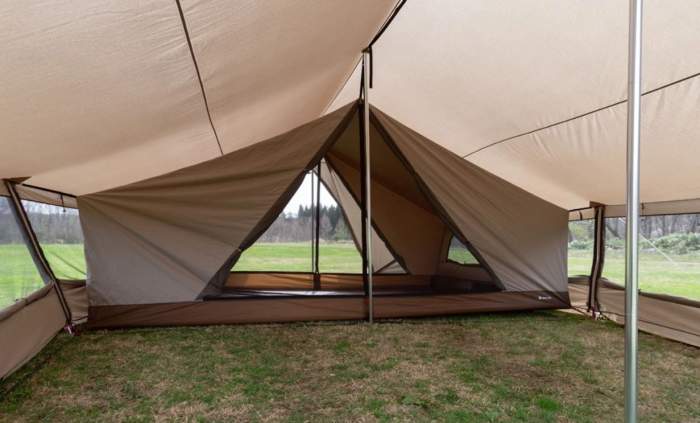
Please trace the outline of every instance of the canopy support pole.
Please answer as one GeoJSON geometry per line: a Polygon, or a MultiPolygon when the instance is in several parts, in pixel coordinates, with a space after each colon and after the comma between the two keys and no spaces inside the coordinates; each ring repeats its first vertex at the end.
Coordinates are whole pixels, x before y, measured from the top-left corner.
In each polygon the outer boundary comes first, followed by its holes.
{"type": "Polygon", "coordinates": [[[320,269],[319,263],[320,253],[319,249],[320,245],[320,229],[321,209],[320,205],[321,177],[321,162],[319,161],[316,171],[316,186],[315,209],[315,237],[313,241],[315,245],[314,248],[314,254],[313,265],[314,269],[313,282],[313,290],[320,290],[320,269]]]}
{"type": "Polygon", "coordinates": [[[365,219],[363,223],[365,227],[366,241],[365,250],[368,293],[368,321],[373,324],[374,313],[373,306],[373,270],[371,240],[372,228],[371,221],[371,205],[370,138],[370,127],[369,98],[368,98],[370,74],[369,66],[370,60],[370,51],[366,49],[363,53],[363,82],[362,86],[363,102],[363,117],[362,121],[363,125],[364,144],[363,145],[365,162],[364,171],[364,179],[366,188],[364,193],[365,219]]]}
{"type": "Polygon", "coordinates": [[[309,208],[310,216],[309,224],[310,222],[311,256],[311,273],[314,274],[316,270],[315,263],[315,246],[316,248],[315,240],[315,203],[314,205],[315,198],[314,171],[310,171],[306,174],[309,176],[310,186],[310,210],[309,208]]]}
{"type": "Polygon", "coordinates": [[[640,153],[641,87],[642,23],[642,0],[629,0],[629,50],[628,61],[627,148],[626,218],[625,297],[625,404],[624,411],[626,423],[637,423],[638,367],[638,244],[639,217],[640,153]]]}

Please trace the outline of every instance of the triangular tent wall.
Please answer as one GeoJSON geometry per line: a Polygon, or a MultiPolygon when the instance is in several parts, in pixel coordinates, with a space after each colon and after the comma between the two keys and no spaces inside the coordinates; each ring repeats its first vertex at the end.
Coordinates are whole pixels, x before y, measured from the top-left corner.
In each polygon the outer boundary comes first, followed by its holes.
{"type": "MultiPolygon", "coordinates": [[[[228,271],[238,252],[252,243],[266,229],[264,223],[277,216],[302,180],[303,176],[322,155],[322,150],[335,138],[336,134],[355,113],[353,106],[349,105],[334,113],[273,138],[216,159],[161,176],[115,189],[78,198],[85,240],[89,273],[88,287],[91,304],[137,304],[188,301],[196,299],[214,277],[228,271]]],[[[225,277],[218,283],[225,284],[225,277]]]]}
{"type": "MultiPolygon", "coordinates": [[[[322,179],[341,205],[355,235],[360,227],[359,214],[361,193],[360,116],[357,101],[329,115],[267,141],[179,171],[116,189],[79,197],[90,275],[88,283],[91,307],[137,304],[151,304],[220,299],[239,287],[229,271],[243,250],[252,245],[269,227],[301,184],[305,173],[322,164],[322,179]]],[[[422,294],[517,293],[526,296],[529,308],[560,306],[568,304],[566,273],[567,212],[477,168],[372,108],[370,138],[372,211],[375,245],[375,273],[402,271],[408,273],[374,277],[376,285],[398,295],[403,288],[420,286],[422,294]],[[478,262],[466,265],[447,259],[452,238],[457,238],[478,262]]],[[[362,278],[321,279],[321,289],[339,289],[358,294],[362,292],[362,278]]],[[[499,300],[498,309],[522,308],[504,298],[499,300]]],[[[272,289],[287,286],[280,278],[264,286],[272,289]]]]}

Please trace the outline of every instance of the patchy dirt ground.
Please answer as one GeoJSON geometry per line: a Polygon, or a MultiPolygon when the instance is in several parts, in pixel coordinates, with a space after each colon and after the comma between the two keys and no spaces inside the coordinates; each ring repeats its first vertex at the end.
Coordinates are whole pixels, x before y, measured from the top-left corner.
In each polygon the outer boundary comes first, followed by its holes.
{"type": "MultiPolygon", "coordinates": [[[[623,328],[558,312],[491,314],[439,319],[421,319],[381,322],[372,326],[362,323],[324,323],[154,329],[88,332],[74,339],[61,335],[27,366],[0,385],[0,421],[314,421],[613,422],[622,421],[623,397],[623,328]]],[[[700,422],[700,349],[644,335],[640,336],[640,403],[642,422],[700,422]]]]}

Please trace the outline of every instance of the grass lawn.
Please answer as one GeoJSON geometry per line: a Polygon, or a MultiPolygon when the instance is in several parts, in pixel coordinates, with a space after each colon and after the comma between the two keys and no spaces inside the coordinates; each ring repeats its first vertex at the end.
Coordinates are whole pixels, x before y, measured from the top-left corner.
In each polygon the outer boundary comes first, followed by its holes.
{"type": "MultiPolygon", "coordinates": [[[[312,421],[583,422],[620,422],[623,410],[623,328],[559,312],[533,312],[379,322],[372,326],[362,323],[327,323],[231,326],[88,332],[74,339],[60,334],[39,356],[0,385],[0,422],[32,421],[312,421]]],[[[640,333],[640,411],[643,422],[700,422],[700,349],[640,333]]]]}
{"type": "MultiPolygon", "coordinates": [[[[691,254],[685,255],[670,255],[666,258],[658,253],[641,252],[640,257],[640,271],[639,282],[641,291],[654,293],[668,294],[692,299],[700,300],[700,257],[691,254]]],[[[607,250],[606,254],[603,272],[603,276],[610,280],[624,284],[624,252],[617,250],[607,250]]],[[[569,250],[569,275],[586,275],[590,274],[591,258],[590,252],[580,250],[569,250]]]]}
{"type": "MultiPolygon", "coordinates": [[[[287,243],[255,243],[255,244],[243,253],[238,262],[234,267],[233,271],[254,271],[261,270],[284,271],[312,271],[311,242],[287,243]]],[[[319,271],[329,273],[362,273],[362,259],[354,243],[350,242],[340,243],[320,243],[319,254],[319,271]]]]}
{"type": "MultiPolygon", "coordinates": [[[[44,285],[24,244],[12,244],[10,245],[0,245],[0,308],[12,303],[17,299],[25,297],[44,285]]],[[[311,271],[311,243],[305,243],[257,243],[243,254],[234,270],[311,271]]],[[[45,254],[58,278],[63,279],[85,279],[86,269],[83,246],[66,244],[62,245],[43,245],[45,254]]],[[[361,273],[361,257],[352,241],[340,243],[320,243],[319,265],[322,272],[361,273]]]]}
{"type": "MultiPolygon", "coordinates": [[[[25,297],[43,286],[43,282],[25,245],[21,244],[6,244],[0,246],[0,308],[10,305],[17,299],[25,297]]],[[[44,252],[56,276],[61,279],[85,279],[86,269],[83,248],[82,244],[56,244],[43,246],[44,252]]]]}

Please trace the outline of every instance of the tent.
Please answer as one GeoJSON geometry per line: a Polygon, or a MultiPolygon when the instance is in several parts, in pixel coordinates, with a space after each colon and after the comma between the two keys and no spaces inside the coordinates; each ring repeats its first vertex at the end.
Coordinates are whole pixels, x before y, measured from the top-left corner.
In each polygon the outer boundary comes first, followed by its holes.
{"type": "MultiPolygon", "coordinates": [[[[300,183],[300,175],[315,168],[346,213],[356,239],[362,239],[363,217],[372,212],[373,227],[364,242],[377,246],[365,260],[390,265],[392,272],[376,266],[376,316],[399,316],[484,310],[553,307],[574,306],[624,322],[624,287],[604,278],[605,218],[624,216],[627,115],[628,6],[626,2],[554,1],[504,3],[452,0],[442,2],[378,0],[344,1],[110,1],[51,3],[34,0],[4,4],[0,18],[4,55],[0,66],[5,82],[0,89],[0,192],[45,287],[0,311],[0,346],[13,345],[0,364],[0,375],[7,375],[36,353],[62,326],[84,321],[96,326],[263,320],[255,304],[263,298],[242,298],[234,291],[291,291],[289,274],[264,287],[251,276],[232,281],[229,273],[239,254],[255,241],[300,183]],[[61,280],[42,251],[41,242],[22,206],[26,199],[65,208],[78,207],[86,238],[87,282],[61,280]],[[566,210],[570,218],[595,221],[596,239],[590,273],[566,281],[566,210]],[[358,102],[362,79],[371,87],[370,163],[372,207],[363,207],[358,102]],[[470,250],[479,265],[456,267],[444,258],[453,237],[470,250]],[[361,52],[371,56],[371,72],[362,77],[361,52]],[[399,223],[386,217],[398,209],[414,220],[399,223]],[[386,205],[389,197],[403,205],[399,208],[386,205]]],[[[645,1],[641,101],[641,215],[700,214],[700,187],[697,176],[700,56],[689,54],[700,39],[700,7],[692,0],[645,1]]],[[[296,288],[324,295],[278,295],[268,298],[268,319],[365,318],[369,277],[313,274],[295,278],[296,288]]],[[[641,292],[641,329],[700,346],[700,303],[691,299],[641,292]]]]}
{"type": "MultiPolygon", "coordinates": [[[[343,206],[350,204],[358,208],[362,194],[363,156],[359,104],[355,101],[330,114],[271,139],[209,161],[154,178],[105,191],[78,197],[90,275],[88,289],[90,301],[89,326],[96,327],[284,321],[302,319],[331,319],[366,318],[367,275],[300,273],[231,272],[241,254],[269,227],[300,184],[305,172],[325,164],[327,178],[336,180],[336,190],[345,190],[343,206]]],[[[370,122],[372,217],[375,236],[384,241],[385,251],[376,248],[372,253],[390,257],[374,266],[375,316],[382,318],[478,311],[568,307],[568,296],[565,261],[568,212],[478,168],[413,131],[377,109],[372,109],[370,122]],[[448,261],[447,251],[454,236],[476,257],[476,263],[466,265],[448,261]],[[404,272],[386,273],[395,261],[404,272]]]]}

